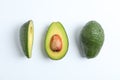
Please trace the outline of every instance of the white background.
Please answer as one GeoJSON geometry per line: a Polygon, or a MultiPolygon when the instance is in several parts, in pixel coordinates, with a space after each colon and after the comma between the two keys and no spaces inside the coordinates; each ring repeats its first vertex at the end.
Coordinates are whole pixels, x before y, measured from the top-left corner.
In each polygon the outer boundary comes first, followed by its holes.
{"type": "Polygon", "coordinates": [[[0,80],[120,80],[120,26],[120,4],[119,0],[0,0],[0,80]],[[91,59],[87,59],[81,56],[81,52],[79,42],[79,38],[81,29],[89,20],[95,20],[99,22],[102,26],[104,30],[105,34],[105,41],[103,46],[99,54],[96,58],[91,59]],[[46,31],[49,25],[49,24],[54,21],[60,21],[64,26],[68,35],[69,39],[69,49],[66,55],[63,59],[57,61],[49,59],[46,54],[44,50],[44,40],[46,31]],[[19,29],[23,23],[31,19],[34,21],[34,39],[33,54],[31,59],[27,59],[21,51],[20,48],[18,38],[19,29]]]}

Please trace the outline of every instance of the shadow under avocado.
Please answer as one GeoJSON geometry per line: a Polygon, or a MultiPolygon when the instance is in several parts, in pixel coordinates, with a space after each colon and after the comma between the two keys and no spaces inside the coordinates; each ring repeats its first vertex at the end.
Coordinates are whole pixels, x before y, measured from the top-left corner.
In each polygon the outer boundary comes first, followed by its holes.
{"type": "Polygon", "coordinates": [[[45,50],[45,39],[48,28],[48,24],[47,26],[42,34],[41,33],[42,36],[40,44],[40,48],[44,57],[47,58],[48,58],[48,56],[45,50]]]}
{"type": "Polygon", "coordinates": [[[83,26],[80,26],[76,28],[75,32],[75,36],[76,44],[80,53],[81,57],[85,57],[85,53],[82,47],[81,38],[81,32],[83,28],[83,26]]]}
{"type": "Polygon", "coordinates": [[[14,42],[17,50],[19,54],[17,54],[21,57],[24,57],[25,56],[23,51],[21,47],[20,38],[20,27],[16,27],[14,31],[14,42]]]}

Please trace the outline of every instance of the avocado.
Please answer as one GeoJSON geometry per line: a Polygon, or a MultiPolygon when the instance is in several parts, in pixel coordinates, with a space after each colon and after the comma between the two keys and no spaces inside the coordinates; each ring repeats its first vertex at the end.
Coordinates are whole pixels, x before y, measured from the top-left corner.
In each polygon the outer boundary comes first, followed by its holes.
{"type": "Polygon", "coordinates": [[[34,21],[30,20],[29,21],[23,24],[23,25],[20,29],[20,40],[22,48],[27,58],[31,58],[32,54],[33,38],[34,38],[34,29],[33,25],[34,27],[33,22],[34,21]]]}
{"type": "Polygon", "coordinates": [[[100,24],[98,22],[94,21],[89,21],[83,28],[81,34],[81,40],[82,46],[81,44],[83,51],[84,51],[87,58],[93,58],[97,56],[100,51],[104,41],[104,31],[100,24]]]}
{"type": "Polygon", "coordinates": [[[66,54],[68,50],[69,43],[67,35],[65,29],[61,23],[59,22],[52,22],[47,31],[45,39],[45,50],[49,57],[54,60],[59,60],[63,58],[66,54]]]}

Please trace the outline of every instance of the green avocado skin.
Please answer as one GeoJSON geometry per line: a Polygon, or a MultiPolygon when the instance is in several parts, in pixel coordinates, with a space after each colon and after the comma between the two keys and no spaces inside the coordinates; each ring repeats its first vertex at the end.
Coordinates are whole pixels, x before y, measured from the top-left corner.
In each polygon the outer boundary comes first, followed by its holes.
{"type": "Polygon", "coordinates": [[[25,54],[29,59],[30,57],[28,54],[28,41],[27,43],[28,39],[27,37],[28,35],[28,26],[30,21],[29,21],[25,23],[24,23],[22,27],[20,29],[20,40],[22,48],[25,54]]]}
{"type": "Polygon", "coordinates": [[[98,54],[99,53],[104,41],[104,32],[101,26],[98,22],[94,21],[89,21],[84,27],[82,30],[81,35],[81,40],[82,46],[81,44],[83,51],[84,49],[85,54],[87,58],[93,58],[97,56],[98,54]]]}

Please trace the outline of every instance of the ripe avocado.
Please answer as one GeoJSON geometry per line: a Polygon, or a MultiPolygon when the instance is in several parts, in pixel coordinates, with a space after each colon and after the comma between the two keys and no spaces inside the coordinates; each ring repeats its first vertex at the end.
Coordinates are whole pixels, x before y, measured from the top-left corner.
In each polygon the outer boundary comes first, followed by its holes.
{"type": "Polygon", "coordinates": [[[50,25],[46,34],[45,43],[45,50],[49,57],[54,60],[58,60],[64,57],[66,54],[67,53],[69,44],[67,35],[65,30],[63,26],[60,22],[52,22],[54,23],[50,23],[52,24],[50,25]]]}
{"type": "Polygon", "coordinates": [[[31,58],[32,54],[33,38],[34,38],[34,29],[33,25],[34,27],[33,22],[32,20],[27,21],[29,22],[24,23],[20,30],[20,39],[22,48],[27,58],[31,58]]]}
{"type": "Polygon", "coordinates": [[[93,58],[97,56],[103,44],[104,40],[104,31],[99,23],[95,21],[89,21],[84,27],[82,30],[81,35],[81,41],[82,45],[81,45],[83,49],[83,51],[84,51],[87,58],[93,58]]]}

